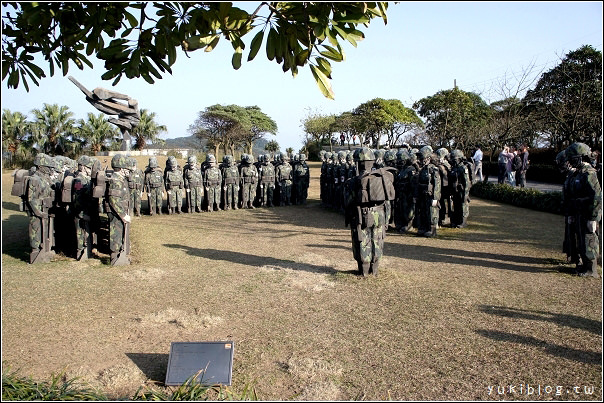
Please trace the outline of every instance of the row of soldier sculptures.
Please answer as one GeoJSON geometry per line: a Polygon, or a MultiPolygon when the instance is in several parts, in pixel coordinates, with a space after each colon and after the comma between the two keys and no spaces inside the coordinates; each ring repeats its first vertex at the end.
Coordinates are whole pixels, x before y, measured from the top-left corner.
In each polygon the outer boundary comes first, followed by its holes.
{"type": "Polygon", "coordinates": [[[111,159],[111,169],[102,169],[99,159],[82,155],[77,161],[61,156],[50,156],[39,152],[34,159],[34,166],[28,170],[18,169],[13,173],[14,179],[12,195],[21,197],[20,210],[27,212],[29,219],[30,263],[49,262],[58,251],[83,261],[91,256],[93,248],[110,253],[110,265],[129,264],[130,245],[129,231],[132,214],[140,215],[143,191],[147,192],[151,214],[161,213],[164,190],[168,197],[168,213],[182,212],[183,195],[186,194],[188,212],[246,207],[273,206],[276,200],[281,205],[306,204],[310,176],[304,153],[298,156],[293,167],[287,155],[279,155],[274,163],[268,155],[261,156],[258,164],[254,164],[253,156],[243,154],[241,163],[235,164],[231,156],[225,156],[222,166],[217,167],[215,157],[209,154],[203,166],[197,165],[195,157],[190,157],[182,172],[174,157],[169,157],[164,171],[159,168],[155,157],[151,157],[145,173],[138,169],[136,159],[118,153],[111,159]]]}
{"type": "MultiPolygon", "coordinates": [[[[282,206],[296,204],[306,204],[310,179],[310,173],[305,154],[301,154],[295,158],[291,165],[288,154],[278,154],[272,162],[269,154],[261,155],[256,164],[252,155],[244,154],[240,162],[236,162],[231,155],[224,156],[222,164],[218,165],[214,154],[208,154],[203,164],[198,164],[195,156],[188,157],[187,164],[181,169],[174,157],[169,157],[163,174],[155,158],[151,157],[145,172],[133,173],[137,177],[136,184],[130,185],[142,195],[142,188],[147,192],[149,201],[149,213],[153,215],[162,213],[164,189],[167,196],[168,214],[181,213],[185,207],[188,213],[246,208],[282,206]]],[[[140,216],[140,200],[133,200],[133,211],[140,216]]]]}
{"type": "MultiPolygon", "coordinates": [[[[458,150],[449,151],[443,147],[435,151],[429,146],[412,149],[406,145],[397,150],[372,150],[375,157],[374,168],[389,168],[394,178],[395,198],[387,203],[386,208],[389,212],[388,229],[392,224],[397,232],[405,233],[416,227],[419,236],[432,237],[437,235],[437,228],[447,225],[457,228],[466,227],[469,214],[470,190],[473,180],[473,165],[470,159],[466,159],[462,151],[458,150]]],[[[337,153],[321,152],[322,163],[320,180],[321,188],[321,200],[323,205],[344,212],[347,195],[346,182],[359,173],[355,162],[355,152],[341,151],[337,153]]]]}

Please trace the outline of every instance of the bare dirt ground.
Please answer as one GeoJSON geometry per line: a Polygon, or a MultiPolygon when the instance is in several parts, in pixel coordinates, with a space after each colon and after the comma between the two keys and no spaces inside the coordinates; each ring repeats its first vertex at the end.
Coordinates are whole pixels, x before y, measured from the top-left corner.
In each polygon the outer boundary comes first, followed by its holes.
{"type": "Polygon", "coordinates": [[[116,398],[130,397],[141,386],[164,382],[171,342],[233,340],[235,347],[232,390],[237,391],[252,383],[262,400],[488,400],[602,400],[602,279],[580,278],[561,273],[563,217],[476,199],[471,202],[469,225],[466,229],[441,229],[436,240],[389,233],[378,277],[359,278],[351,252],[350,233],[341,214],[319,206],[319,164],[313,163],[309,205],[305,206],[135,218],[132,227],[132,265],[124,267],[108,267],[105,255],[82,263],[63,256],[48,264],[28,265],[27,216],[18,210],[18,198],[9,195],[12,179],[7,171],[2,174],[2,367],[42,380],[65,369],[68,376],[78,376],[116,398]]]}

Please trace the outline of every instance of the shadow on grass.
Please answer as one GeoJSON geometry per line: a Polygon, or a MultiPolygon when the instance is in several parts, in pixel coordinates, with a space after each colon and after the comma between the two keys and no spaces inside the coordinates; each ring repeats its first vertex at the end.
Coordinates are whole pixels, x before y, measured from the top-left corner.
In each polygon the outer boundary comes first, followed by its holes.
{"type": "Polygon", "coordinates": [[[16,211],[20,211],[20,205],[12,202],[2,201],[2,209],[16,211]]]}
{"type": "MultiPolygon", "coordinates": [[[[23,213],[23,214],[8,215],[8,218],[2,221],[2,253],[10,256],[14,258],[25,262],[29,262],[29,254],[31,250],[29,240],[29,217],[23,213]]],[[[6,208],[4,201],[3,203],[3,208],[6,208]]],[[[18,205],[16,209],[18,212],[18,205]]]]}
{"type": "Polygon", "coordinates": [[[602,361],[602,357],[601,353],[580,350],[546,342],[530,336],[523,336],[505,332],[480,329],[475,331],[480,335],[496,341],[520,344],[537,347],[542,350],[551,355],[591,365],[599,365],[602,361]]]}
{"type": "Polygon", "coordinates": [[[602,322],[574,315],[561,314],[542,311],[538,311],[498,306],[481,305],[477,308],[482,312],[493,315],[518,319],[536,320],[554,323],[558,325],[570,327],[587,331],[598,335],[602,335],[602,322]]]}
{"type": "Polygon", "coordinates": [[[467,266],[488,267],[498,269],[519,271],[526,272],[546,272],[557,271],[553,269],[534,267],[528,265],[546,265],[551,264],[550,258],[544,258],[521,256],[510,254],[500,254],[461,250],[457,249],[418,245],[402,245],[393,243],[385,242],[384,251],[385,255],[427,262],[433,262],[449,264],[458,264],[467,266]]]}
{"type": "Polygon", "coordinates": [[[169,357],[169,354],[149,353],[126,353],[126,355],[141,371],[149,379],[163,384],[165,381],[169,357]]]}
{"type": "Polygon", "coordinates": [[[273,266],[279,268],[308,271],[314,273],[322,273],[334,275],[339,272],[332,267],[309,264],[287,260],[279,259],[268,256],[261,256],[232,251],[213,249],[208,249],[196,248],[183,245],[173,244],[163,244],[167,247],[177,249],[181,249],[190,255],[218,261],[225,261],[250,266],[260,267],[267,266],[273,266]]]}

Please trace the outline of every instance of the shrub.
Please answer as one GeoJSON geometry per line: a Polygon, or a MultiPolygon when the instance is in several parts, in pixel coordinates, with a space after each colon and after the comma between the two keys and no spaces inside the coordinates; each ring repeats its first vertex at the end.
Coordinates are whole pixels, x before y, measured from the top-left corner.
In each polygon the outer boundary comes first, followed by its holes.
{"type": "Polygon", "coordinates": [[[477,197],[500,202],[513,205],[520,207],[557,214],[562,214],[562,192],[542,192],[538,190],[527,188],[513,187],[508,184],[497,184],[486,182],[476,182],[471,189],[470,194],[477,197]]]}

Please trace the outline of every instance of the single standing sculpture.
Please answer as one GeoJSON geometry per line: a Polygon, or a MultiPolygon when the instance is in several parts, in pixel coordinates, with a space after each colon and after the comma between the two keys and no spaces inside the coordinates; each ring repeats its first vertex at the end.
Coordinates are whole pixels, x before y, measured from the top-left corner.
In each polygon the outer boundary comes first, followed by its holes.
{"type": "Polygon", "coordinates": [[[140,115],[138,105],[138,101],[124,94],[98,87],[91,91],[87,89],[73,77],[69,75],[69,80],[73,82],[86,96],[86,100],[93,106],[100,111],[109,115],[118,115],[118,118],[107,119],[121,130],[123,138],[121,151],[130,151],[131,143],[130,131],[138,125],[140,121],[140,115]],[[127,105],[118,101],[123,100],[127,101],[127,105]]]}

